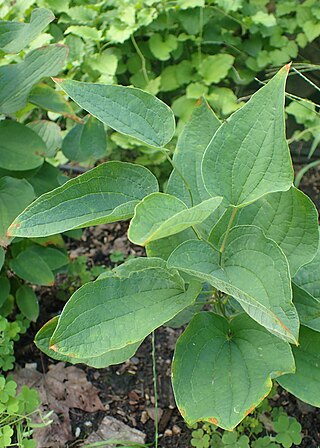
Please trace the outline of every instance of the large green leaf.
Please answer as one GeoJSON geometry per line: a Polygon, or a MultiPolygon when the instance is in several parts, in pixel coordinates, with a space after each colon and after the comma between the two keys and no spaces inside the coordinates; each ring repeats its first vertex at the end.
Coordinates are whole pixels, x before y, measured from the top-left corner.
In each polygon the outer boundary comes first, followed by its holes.
{"type": "Polygon", "coordinates": [[[16,217],[35,197],[35,195],[32,186],[24,179],[17,179],[5,176],[0,179],[0,245],[5,245],[9,243],[10,239],[6,235],[8,227],[16,217]]]}
{"type": "Polygon", "coordinates": [[[25,171],[36,168],[42,165],[44,160],[44,156],[47,150],[45,143],[37,133],[28,127],[12,120],[2,120],[0,123],[0,136],[1,134],[0,149],[1,154],[0,161],[0,167],[9,170],[25,171]]]}
{"type": "Polygon", "coordinates": [[[203,158],[202,169],[204,183],[211,196],[223,196],[229,204],[237,207],[250,203],[268,193],[288,190],[293,183],[293,170],[288,147],[285,136],[284,103],[285,83],[289,67],[285,66],[268,83],[252,96],[246,104],[223,123],[208,146],[203,158]]]}
{"type": "Polygon", "coordinates": [[[174,166],[177,168],[173,170],[169,179],[166,192],[176,196],[183,201],[189,206],[195,205],[209,198],[210,196],[205,188],[201,174],[201,164],[204,152],[221,123],[205,100],[201,99],[196,105],[190,121],[188,121],[179,137],[173,158],[174,166]]]}
{"type": "Polygon", "coordinates": [[[62,186],[40,197],[14,221],[9,231],[10,235],[31,237],[52,235],[76,228],[128,219],[133,215],[135,205],[147,195],[158,190],[157,180],[150,171],[141,166],[128,163],[112,161],[103,164],[67,182],[62,186]]]}
{"type": "Polygon", "coordinates": [[[63,309],[56,329],[50,341],[51,348],[60,353],[73,357],[83,358],[97,356],[112,350],[120,349],[140,341],[155,329],[172,318],[179,312],[195,300],[201,289],[201,285],[197,283],[190,285],[187,291],[183,288],[180,279],[178,282],[176,272],[171,272],[160,267],[157,267],[130,273],[129,277],[109,277],[85,284],[82,288],[75,292],[63,309]]]}
{"type": "Polygon", "coordinates": [[[221,197],[212,198],[208,199],[193,207],[189,208],[179,199],[174,196],[162,193],[153,193],[146,197],[136,206],[134,216],[130,224],[128,235],[129,239],[136,244],[144,246],[151,241],[173,235],[202,222],[212,214],[222,201],[221,197]]]}
{"type": "Polygon", "coordinates": [[[6,21],[0,21],[0,49],[7,53],[18,53],[37,37],[49,23],[53,21],[55,17],[51,11],[45,8],[37,8],[32,11],[30,19],[30,23],[26,23],[6,21]]]}
{"type": "Polygon", "coordinates": [[[281,338],[290,342],[297,343],[298,338],[299,322],[296,310],[292,303],[292,297],[291,284],[288,263],[282,251],[275,242],[265,237],[261,229],[254,226],[237,226],[230,231],[225,249],[222,254],[217,251],[209,244],[203,241],[193,240],[182,243],[171,255],[168,260],[168,267],[174,267],[186,273],[206,281],[218,289],[234,297],[251,317],[274,334],[281,338]]]}
{"type": "Polygon", "coordinates": [[[73,161],[81,162],[88,161],[94,162],[106,155],[106,134],[103,123],[91,116],[89,116],[84,124],[78,124],[72,128],[63,140],[62,151],[67,158],[73,161]]]}
{"type": "Polygon", "coordinates": [[[102,368],[107,367],[110,365],[118,364],[122,363],[134,355],[142,341],[127,346],[121,349],[107,352],[97,357],[81,358],[74,358],[56,352],[49,347],[51,337],[57,326],[59,317],[58,315],[47,322],[37,333],[34,341],[36,346],[48,356],[56,360],[61,361],[68,362],[72,364],[84,363],[85,364],[95,368],[102,368]]]}
{"type": "Polygon", "coordinates": [[[170,141],[174,133],[175,127],[174,117],[170,108],[164,103],[150,94],[141,90],[135,88],[113,85],[106,85],[86,83],[76,81],[55,79],[56,81],[67,94],[78,104],[85,110],[112,128],[124,134],[129,135],[142,141],[152,146],[161,147],[170,141]]]}
{"type": "Polygon", "coordinates": [[[5,65],[0,67],[0,113],[11,114],[23,108],[26,104],[28,95],[32,87],[36,84],[44,77],[57,75],[61,70],[65,64],[67,52],[67,47],[58,44],[39,48],[34,50],[27,54],[23,62],[15,64],[5,65]]]}
{"type": "Polygon", "coordinates": [[[319,386],[320,380],[320,333],[302,326],[300,331],[299,346],[292,348],[296,363],[296,372],[293,374],[289,374],[282,377],[277,380],[281,386],[301,400],[319,408],[320,406],[320,390],[319,386]]]}
{"type": "Polygon", "coordinates": [[[203,311],[195,316],[185,331],[178,340],[174,357],[172,369],[172,381],[177,404],[182,415],[189,425],[199,421],[207,421],[230,431],[266,397],[272,388],[272,378],[288,373],[294,372],[294,361],[289,344],[275,337],[244,314],[239,315],[229,322],[223,317],[203,311]]]}
{"type": "Polygon", "coordinates": [[[301,324],[316,331],[320,331],[320,299],[314,297],[306,291],[301,288],[294,283],[292,284],[293,290],[293,300],[297,310],[301,324]]]}
{"type": "MultiPolygon", "coordinates": [[[[236,215],[232,225],[254,225],[262,229],[267,237],[274,240],[281,248],[285,254],[288,260],[292,276],[296,273],[299,268],[313,259],[318,247],[318,214],[316,208],[310,199],[306,195],[296,188],[292,187],[288,191],[269,194],[261,198],[252,204],[239,210],[236,215]]],[[[232,212],[230,207],[212,230],[209,240],[218,248],[220,247],[232,212]]]]}

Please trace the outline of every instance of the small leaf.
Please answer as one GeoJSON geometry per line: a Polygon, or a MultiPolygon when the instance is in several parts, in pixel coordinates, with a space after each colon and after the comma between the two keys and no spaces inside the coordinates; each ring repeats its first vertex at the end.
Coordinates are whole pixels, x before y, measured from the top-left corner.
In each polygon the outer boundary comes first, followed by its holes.
{"type": "Polygon", "coordinates": [[[291,282],[287,260],[282,251],[274,241],[267,239],[261,229],[253,226],[237,226],[230,231],[225,248],[223,253],[218,252],[209,244],[203,241],[193,240],[182,243],[171,255],[168,260],[168,265],[205,281],[221,291],[234,297],[251,317],[275,335],[290,342],[297,343],[299,326],[299,319],[295,308],[292,303],[291,282]]]}
{"type": "Polygon", "coordinates": [[[172,379],[175,396],[178,407],[186,422],[191,425],[198,421],[206,421],[230,431],[268,395],[272,387],[272,378],[294,371],[294,361],[289,344],[273,336],[262,327],[254,322],[246,314],[240,314],[229,322],[223,317],[207,312],[201,312],[195,316],[177,342],[172,369],[172,379]]]}
{"type": "Polygon", "coordinates": [[[288,147],[285,136],[284,119],[284,103],[285,83],[289,67],[285,66],[268,83],[252,96],[248,102],[223,123],[208,146],[204,155],[202,165],[202,172],[205,186],[211,196],[223,196],[227,203],[236,207],[247,205],[268,193],[288,190],[293,183],[293,170],[288,147]]]}
{"type": "Polygon", "coordinates": [[[1,137],[0,150],[1,152],[0,167],[9,170],[23,171],[36,168],[42,165],[44,160],[44,156],[46,153],[46,146],[44,142],[38,134],[30,128],[12,120],[2,120],[0,123],[0,131],[1,137]]]}
{"type": "Polygon", "coordinates": [[[49,348],[51,337],[57,326],[59,318],[58,315],[47,322],[36,334],[34,342],[37,347],[48,356],[56,360],[61,361],[68,362],[72,364],[83,363],[95,368],[104,368],[110,365],[119,364],[124,362],[134,355],[142,341],[129,345],[124,348],[117,350],[106,352],[106,353],[96,357],[86,358],[73,358],[69,356],[60,354],[49,348]]]}
{"type": "Polygon", "coordinates": [[[109,277],[85,284],[82,288],[75,292],[63,309],[56,329],[50,341],[50,346],[59,353],[73,357],[83,358],[101,355],[107,351],[117,350],[140,341],[155,329],[172,318],[179,312],[194,301],[202,288],[198,283],[191,285],[187,291],[182,288],[181,281],[177,282],[176,273],[162,268],[157,267],[130,273],[129,277],[109,277]]]}
{"type": "Polygon", "coordinates": [[[214,55],[210,55],[205,58],[201,63],[199,69],[200,74],[203,78],[204,82],[208,85],[219,83],[223,79],[227,77],[228,73],[234,62],[235,58],[228,54],[218,54],[214,55]]]}
{"type": "Polygon", "coordinates": [[[69,257],[61,251],[57,249],[51,247],[47,247],[37,245],[31,246],[27,249],[38,255],[42,258],[49,267],[53,271],[65,266],[69,263],[69,257]]]}
{"type": "Polygon", "coordinates": [[[52,285],[54,282],[54,276],[51,270],[47,264],[42,258],[42,257],[33,251],[32,248],[27,248],[27,249],[19,253],[17,257],[13,258],[10,262],[10,267],[14,272],[18,276],[24,280],[34,284],[43,285],[52,285]]]}
{"type": "Polygon", "coordinates": [[[151,241],[163,238],[180,232],[194,225],[201,223],[213,213],[216,208],[220,205],[222,198],[220,197],[208,199],[193,207],[189,208],[180,200],[174,196],[162,193],[153,193],[145,198],[135,207],[135,213],[130,225],[128,232],[129,239],[136,244],[144,246],[151,241]]]}
{"type": "Polygon", "coordinates": [[[320,333],[312,330],[301,325],[299,343],[299,347],[293,347],[293,352],[296,363],[296,372],[292,374],[288,374],[277,380],[281,386],[301,400],[313,406],[320,407],[320,391],[319,387],[320,377],[320,333]]]}
{"type": "Polygon", "coordinates": [[[69,96],[86,111],[106,124],[117,131],[135,138],[147,144],[157,147],[162,147],[171,140],[175,130],[175,123],[173,114],[170,108],[164,103],[155,97],[141,90],[135,88],[113,85],[106,85],[86,83],[68,80],[56,80],[56,81],[69,96]]]}
{"type": "MultiPolygon", "coordinates": [[[[296,188],[292,187],[288,191],[282,192],[278,192],[266,195],[252,204],[239,210],[233,222],[233,225],[254,225],[262,229],[267,237],[274,240],[281,248],[285,254],[289,263],[292,277],[297,272],[300,267],[311,261],[314,257],[318,247],[319,234],[318,227],[318,214],[316,208],[310,199],[306,195],[296,188]]],[[[226,229],[232,212],[231,207],[225,213],[217,225],[213,228],[209,239],[216,247],[220,247],[226,229]]]]}
{"type": "Polygon", "coordinates": [[[174,249],[176,249],[180,244],[184,242],[192,239],[196,239],[196,234],[192,228],[188,228],[188,229],[168,237],[163,238],[159,240],[152,241],[146,245],[146,249],[148,257],[159,257],[163,259],[163,260],[167,260],[174,249]]]}
{"type": "Polygon", "coordinates": [[[162,61],[168,60],[172,51],[176,50],[178,46],[178,42],[177,38],[173,35],[169,34],[163,37],[159,34],[152,34],[149,40],[149,47],[153,55],[158,59],[162,61]]]}
{"type": "Polygon", "coordinates": [[[32,51],[26,55],[24,61],[14,64],[0,66],[0,113],[11,114],[23,108],[26,104],[28,95],[32,87],[40,81],[44,76],[54,76],[58,74],[65,64],[67,53],[67,48],[62,45],[51,45],[39,48],[32,51]]]}
{"type": "Polygon", "coordinates": [[[0,270],[2,269],[5,259],[5,252],[3,248],[1,246],[0,249],[0,270]]]}
{"type": "Polygon", "coordinates": [[[133,215],[135,205],[148,194],[158,190],[157,180],[150,171],[141,166],[128,163],[112,161],[103,164],[67,182],[62,186],[40,197],[15,220],[8,231],[10,235],[31,237],[52,235],[76,228],[128,219],[133,215]]]}
{"type": "Polygon", "coordinates": [[[102,157],[106,156],[106,133],[103,124],[94,117],[89,116],[85,123],[86,124],[78,124],[72,128],[63,140],[62,151],[67,158],[73,161],[82,162],[90,160],[94,162],[102,157]]]}
{"type": "Polygon", "coordinates": [[[36,321],[39,315],[39,305],[37,297],[33,290],[29,286],[24,285],[17,289],[16,296],[16,302],[18,307],[23,315],[28,319],[34,322],[36,321]]]}
{"type": "Polygon", "coordinates": [[[0,307],[2,307],[8,297],[10,292],[11,286],[9,279],[6,277],[0,277],[0,307]]]}
{"type": "Polygon", "coordinates": [[[49,9],[43,8],[37,8],[32,10],[30,19],[30,23],[25,23],[5,21],[1,20],[0,23],[0,49],[7,53],[18,53],[33,41],[55,17],[49,9]]]}
{"type": "Polygon", "coordinates": [[[8,227],[17,216],[26,206],[30,204],[35,197],[34,191],[31,185],[24,179],[16,179],[6,176],[1,178],[0,179],[0,245],[6,245],[10,242],[10,238],[6,236],[6,234],[8,227]]]}

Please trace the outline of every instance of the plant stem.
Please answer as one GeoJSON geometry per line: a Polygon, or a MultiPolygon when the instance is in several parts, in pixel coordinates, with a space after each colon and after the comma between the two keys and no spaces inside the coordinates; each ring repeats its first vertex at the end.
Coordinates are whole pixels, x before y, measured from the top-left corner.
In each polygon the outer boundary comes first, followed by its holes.
{"type": "Polygon", "coordinates": [[[158,431],[158,402],[157,383],[157,379],[156,360],[156,356],[155,337],[155,333],[153,330],[152,335],[152,354],[153,374],[154,395],[155,405],[155,448],[158,448],[158,440],[159,436],[158,431]]]}
{"type": "Polygon", "coordinates": [[[146,62],[145,58],[140,49],[137,43],[133,34],[131,36],[131,40],[140,58],[142,67],[142,72],[145,79],[147,85],[149,83],[149,79],[146,66],[146,62]]]}
{"type": "Polygon", "coordinates": [[[221,255],[224,251],[227,239],[228,236],[232,226],[236,213],[238,209],[235,206],[232,211],[228,225],[224,236],[223,241],[220,248],[220,253],[221,255]]]}

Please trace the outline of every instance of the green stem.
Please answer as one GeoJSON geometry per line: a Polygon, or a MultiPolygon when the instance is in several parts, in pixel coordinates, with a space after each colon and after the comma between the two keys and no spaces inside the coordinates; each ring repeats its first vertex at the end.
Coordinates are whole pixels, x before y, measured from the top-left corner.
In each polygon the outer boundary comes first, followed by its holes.
{"type": "Polygon", "coordinates": [[[238,209],[235,206],[232,211],[228,225],[224,236],[223,241],[220,248],[220,253],[221,255],[224,251],[227,239],[228,236],[232,226],[236,213],[238,209]]]}
{"type": "Polygon", "coordinates": [[[145,79],[147,85],[149,83],[149,79],[146,66],[146,60],[139,47],[137,43],[133,34],[131,36],[131,40],[136,50],[139,57],[140,57],[142,68],[142,72],[145,79]]]}
{"type": "Polygon", "coordinates": [[[155,336],[155,332],[152,332],[152,349],[153,379],[154,390],[155,410],[155,448],[158,448],[158,440],[159,436],[158,431],[158,401],[157,382],[157,378],[156,361],[156,357],[155,336]]]}

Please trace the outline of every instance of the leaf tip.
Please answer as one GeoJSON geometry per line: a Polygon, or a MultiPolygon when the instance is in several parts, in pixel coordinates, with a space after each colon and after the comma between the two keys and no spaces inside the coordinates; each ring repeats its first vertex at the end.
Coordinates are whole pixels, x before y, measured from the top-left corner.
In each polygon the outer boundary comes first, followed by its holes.
{"type": "Polygon", "coordinates": [[[64,81],[62,78],[53,77],[51,78],[55,83],[60,84],[64,81]]]}
{"type": "Polygon", "coordinates": [[[214,418],[208,418],[208,421],[213,424],[217,426],[218,426],[218,420],[217,419],[213,417],[214,418]]]}
{"type": "Polygon", "coordinates": [[[15,235],[15,230],[19,229],[21,225],[21,223],[17,221],[16,221],[12,223],[7,230],[6,235],[7,237],[11,237],[15,235]]]}
{"type": "Polygon", "coordinates": [[[293,62],[290,62],[284,66],[284,68],[287,72],[288,73],[289,73],[292,63],[293,62]]]}
{"type": "Polygon", "coordinates": [[[50,346],[49,345],[49,349],[54,350],[52,351],[57,352],[57,348],[55,344],[50,346]]]}

